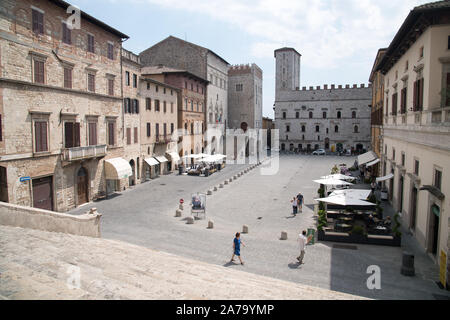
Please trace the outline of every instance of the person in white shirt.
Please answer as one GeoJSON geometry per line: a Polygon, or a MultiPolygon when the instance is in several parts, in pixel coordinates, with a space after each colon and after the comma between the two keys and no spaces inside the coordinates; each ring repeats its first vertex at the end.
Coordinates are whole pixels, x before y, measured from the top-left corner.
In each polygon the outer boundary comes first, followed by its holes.
{"type": "Polygon", "coordinates": [[[299,234],[300,253],[299,257],[297,257],[298,262],[299,260],[299,264],[304,264],[303,261],[303,260],[305,253],[306,246],[308,241],[307,240],[306,235],[306,231],[303,231],[302,234],[299,234]]]}

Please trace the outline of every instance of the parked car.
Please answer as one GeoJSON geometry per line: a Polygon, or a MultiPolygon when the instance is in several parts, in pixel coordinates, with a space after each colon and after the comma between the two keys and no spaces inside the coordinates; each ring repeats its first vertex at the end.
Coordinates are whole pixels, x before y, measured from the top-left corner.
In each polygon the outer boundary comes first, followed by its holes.
{"type": "Polygon", "coordinates": [[[319,149],[317,150],[316,150],[311,154],[316,155],[326,155],[326,153],[324,149],[319,149]]]}

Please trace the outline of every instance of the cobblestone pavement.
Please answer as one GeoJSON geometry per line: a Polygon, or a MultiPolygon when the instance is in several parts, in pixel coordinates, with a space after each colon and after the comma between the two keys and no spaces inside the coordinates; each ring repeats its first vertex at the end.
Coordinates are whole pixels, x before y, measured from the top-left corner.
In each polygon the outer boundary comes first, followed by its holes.
{"type": "Polygon", "coordinates": [[[160,299],[193,299],[197,300],[208,299],[220,300],[243,299],[253,300],[262,299],[266,300],[339,299],[351,300],[363,298],[326,290],[233,270],[228,270],[220,266],[212,265],[181,257],[113,240],[84,237],[26,229],[0,226],[0,299],[160,299]]]}
{"type": "Polygon", "coordinates": [[[299,267],[295,259],[298,253],[297,233],[314,225],[313,208],[319,185],[311,181],[329,173],[334,164],[346,163],[351,166],[356,158],[325,156],[292,156],[280,157],[280,168],[277,174],[272,176],[262,176],[258,167],[207,198],[207,217],[203,220],[197,220],[194,225],[186,225],[187,208],[183,213],[183,218],[174,218],[178,200],[182,195],[186,200],[191,191],[204,191],[232,176],[246,166],[229,166],[221,173],[208,178],[171,175],[122,193],[119,197],[78,209],[74,213],[83,212],[94,205],[102,215],[102,234],[104,238],[116,239],[226,267],[289,281],[377,299],[433,299],[438,295],[449,296],[448,292],[440,290],[435,283],[438,279],[438,267],[411,241],[406,241],[403,248],[379,246],[357,245],[355,250],[333,248],[333,243],[323,242],[308,247],[304,265],[299,267]],[[246,247],[242,248],[242,256],[246,264],[242,266],[228,263],[232,252],[232,241],[235,233],[241,231],[244,224],[249,226],[249,233],[242,236],[246,247]],[[402,252],[405,248],[416,253],[416,277],[410,278],[400,275],[402,252]],[[368,277],[367,268],[374,264],[381,268],[381,290],[368,290],[366,283],[368,277]],[[290,199],[300,191],[306,196],[303,212],[296,217],[292,217],[290,199]],[[281,231],[288,231],[288,241],[279,240],[281,231]],[[214,229],[207,229],[208,219],[214,220],[214,229]]]}

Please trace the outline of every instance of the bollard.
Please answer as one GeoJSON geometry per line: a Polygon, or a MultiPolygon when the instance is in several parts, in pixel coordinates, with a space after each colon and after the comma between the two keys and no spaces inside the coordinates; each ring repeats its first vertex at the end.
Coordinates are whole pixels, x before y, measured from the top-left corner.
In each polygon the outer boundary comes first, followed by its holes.
{"type": "Polygon", "coordinates": [[[221,184],[220,183],[219,188],[224,188],[224,186],[225,185],[221,184]]]}
{"type": "Polygon", "coordinates": [[[214,227],[214,221],[213,220],[209,220],[208,225],[208,229],[213,229],[214,227]]]}
{"type": "Polygon", "coordinates": [[[213,190],[214,191],[218,191],[218,188],[215,186],[213,190]]]}
{"type": "Polygon", "coordinates": [[[280,240],[287,240],[288,236],[287,232],[286,231],[282,231],[281,233],[281,237],[280,240]]]}
{"type": "Polygon", "coordinates": [[[415,275],[414,260],[414,255],[408,252],[403,252],[402,263],[401,274],[405,276],[413,276],[415,275]]]}
{"type": "Polygon", "coordinates": [[[228,180],[225,180],[224,183],[224,185],[228,185],[228,180]]]}
{"type": "Polygon", "coordinates": [[[234,180],[231,178],[230,177],[229,182],[232,182],[234,180]]]}
{"type": "Polygon", "coordinates": [[[177,209],[176,212],[175,217],[181,217],[182,215],[182,214],[181,210],[177,209]]]}
{"type": "Polygon", "coordinates": [[[194,218],[192,216],[188,216],[190,217],[187,217],[186,221],[188,221],[185,223],[190,224],[194,224],[194,218]]]}
{"type": "Polygon", "coordinates": [[[208,190],[207,193],[207,195],[212,195],[213,193],[213,191],[212,190],[208,190]]]}
{"type": "Polygon", "coordinates": [[[248,234],[248,226],[247,225],[243,225],[242,233],[244,234],[248,234]]]}
{"type": "Polygon", "coordinates": [[[184,208],[183,204],[179,204],[179,208],[180,210],[184,210],[184,208]]]}

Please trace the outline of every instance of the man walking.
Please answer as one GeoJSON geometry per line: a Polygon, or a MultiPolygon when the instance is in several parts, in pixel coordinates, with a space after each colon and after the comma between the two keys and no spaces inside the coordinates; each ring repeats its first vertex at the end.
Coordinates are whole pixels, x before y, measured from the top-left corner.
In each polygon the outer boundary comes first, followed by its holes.
{"type": "Polygon", "coordinates": [[[296,216],[298,207],[298,201],[297,197],[294,197],[293,200],[291,200],[293,211],[293,215],[296,216]]]}
{"type": "Polygon", "coordinates": [[[299,234],[300,253],[299,257],[297,257],[297,261],[298,260],[300,265],[303,264],[303,258],[304,258],[307,241],[306,234],[307,234],[306,231],[303,231],[302,234],[299,234]]]}
{"type": "Polygon", "coordinates": [[[303,196],[300,191],[298,195],[297,194],[298,206],[298,211],[301,212],[302,212],[303,196]]]}

